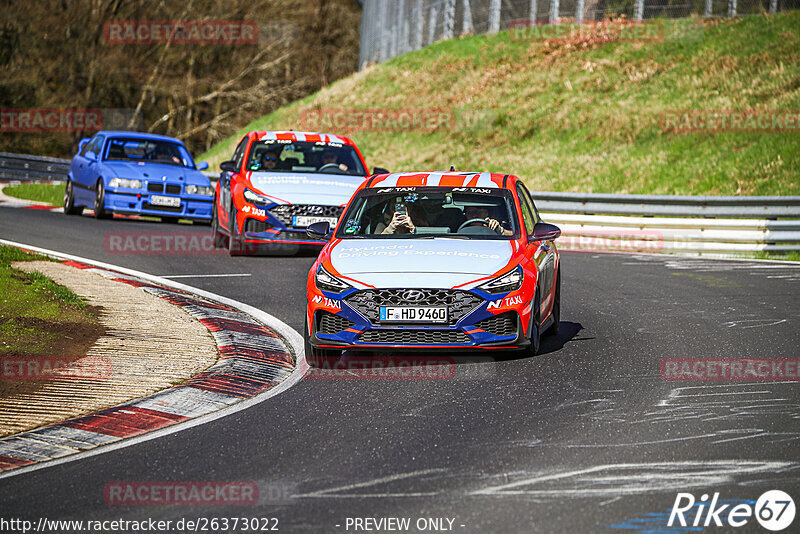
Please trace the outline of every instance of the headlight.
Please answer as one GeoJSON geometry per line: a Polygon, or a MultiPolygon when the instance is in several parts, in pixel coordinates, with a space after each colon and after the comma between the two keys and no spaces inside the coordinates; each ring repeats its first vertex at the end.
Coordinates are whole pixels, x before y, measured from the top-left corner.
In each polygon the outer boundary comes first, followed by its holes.
{"type": "Polygon", "coordinates": [[[499,276],[478,286],[477,289],[493,294],[510,292],[519,289],[522,285],[524,274],[521,266],[517,265],[514,269],[507,273],[499,276]]]}
{"type": "Polygon", "coordinates": [[[249,202],[260,205],[268,205],[273,203],[264,197],[253,192],[245,188],[244,195],[245,199],[249,202]]]}
{"type": "Polygon", "coordinates": [[[191,185],[187,185],[185,189],[187,194],[196,195],[200,195],[209,196],[213,195],[213,190],[211,187],[191,185]]]}
{"type": "Polygon", "coordinates": [[[142,181],[140,180],[129,179],[119,178],[112,178],[109,182],[109,187],[118,188],[123,188],[140,189],[142,186],[142,181]]]}
{"type": "Polygon", "coordinates": [[[329,273],[320,265],[315,276],[315,281],[318,288],[329,291],[339,293],[352,287],[345,282],[329,273]]]}

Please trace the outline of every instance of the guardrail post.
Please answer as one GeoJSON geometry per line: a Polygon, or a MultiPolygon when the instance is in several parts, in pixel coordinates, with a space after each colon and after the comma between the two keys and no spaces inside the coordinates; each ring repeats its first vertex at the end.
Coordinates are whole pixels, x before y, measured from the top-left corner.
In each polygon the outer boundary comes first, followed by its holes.
{"type": "Polygon", "coordinates": [[[470,0],[462,0],[463,15],[462,24],[462,34],[466,34],[474,32],[474,28],[471,10],[470,0]]]}
{"type": "Polygon", "coordinates": [[[643,20],[644,0],[636,0],[634,11],[634,20],[639,21],[643,20]]]}
{"type": "Polygon", "coordinates": [[[500,29],[501,7],[501,0],[491,0],[489,10],[489,23],[488,34],[497,34],[500,29]]]}
{"type": "Polygon", "coordinates": [[[454,37],[455,15],[455,0],[446,0],[444,8],[443,19],[444,24],[443,31],[443,39],[451,39],[454,37]]]}
{"type": "Polygon", "coordinates": [[[559,7],[559,0],[551,0],[550,5],[549,23],[553,24],[557,24],[558,22],[560,5],[559,7]]]}
{"type": "Polygon", "coordinates": [[[728,0],[728,18],[733,18],[737,16],[737,0],[728,0]]]}

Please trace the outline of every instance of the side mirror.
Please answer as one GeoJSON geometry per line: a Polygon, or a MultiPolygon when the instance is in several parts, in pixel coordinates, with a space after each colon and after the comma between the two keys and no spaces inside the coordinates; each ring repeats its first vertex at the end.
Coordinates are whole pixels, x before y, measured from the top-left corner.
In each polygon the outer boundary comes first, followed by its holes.
{"type": "Polygon", "coordinates": [[[535,241],[548,241],[557,239],[561,234],[561,230],[557,226],[546,223],[537,223],[534,227],[533,235],[531,239],[535,241]]]}
{"type": "Polygon", "coordinates": [[[205,170],[209,168],[209,166],[208,162],[204,161],[200,162],[196,165],[196,170],[200,171],[205,170]]]}
{"type": "Polygon", "coordinates": [[[307,228],[306,232],[307,236],[316,239],[329,240],[331,236],[331,232],[330,223],[326,221],[314,223],[307,228]]]}
{"type": "Polygon", "coordinates": [[[85,158],[89,160],[94,161],[97,159],[97,155],[92,151],[87,151],[84,155],[85,158]]]}
{"type": "Polygon", "coordinates": [[[91,139],[91,138],[86,137],[88,138],[84,138],[79,141],[78,152],[81,152],[83,148],[91,139]]]}
{"type": "Polygon", "coordinates": [[[230,160],[229,161],[225,161],[221,163],[220,164],[220,168],[222,171],[233,172],[237,172],[237,169],[234,161],[230,160]]]}
{"type": "Polygon", "coordinates": [[[374,167],[373,170],[373,174],[388,174],[391,172],[387,170],[387,169],[379,167],[374,167]]]}

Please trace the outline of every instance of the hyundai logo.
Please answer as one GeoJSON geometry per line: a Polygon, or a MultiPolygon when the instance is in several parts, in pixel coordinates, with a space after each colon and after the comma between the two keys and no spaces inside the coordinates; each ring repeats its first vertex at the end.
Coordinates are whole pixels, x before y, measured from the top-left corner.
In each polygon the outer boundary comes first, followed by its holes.
{"type": "Polygon", "coordinates": [[[411,302],[418,302],[422,301],[425,297],[424,292],[419,290],[408,290],[400,294],[404,301],[411,302]]]}

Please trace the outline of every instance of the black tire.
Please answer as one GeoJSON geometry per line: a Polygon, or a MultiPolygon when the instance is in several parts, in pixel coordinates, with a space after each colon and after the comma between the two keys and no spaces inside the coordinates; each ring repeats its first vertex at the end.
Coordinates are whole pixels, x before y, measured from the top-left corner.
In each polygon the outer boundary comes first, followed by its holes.
{"type": "Polygon", "coordinates": [[[334,349],[323,349],[315,347],[310,343],[310,336],[308,323],[306,321],[304,331],[304,343],[306,360],[310,367],[323,368],[332,366],[341,356],[341,351],[334,349]]]}
{"type": "Polygon", "coordinates": [[[214,205],[212,209],[212,220],[211,224],[213,233],[213,237],[214,247],[217,249],[227,248],[227,241],[226,237],[222,232],[219,224],[218,217],[216,199],[214,205]]]}
{"type": "Polygon", "coordinates": [[[238,227],[235,206],[232,199],[229,210],[229,226],[228,251],[230,256],[239,256],[245,254],[243,240],[238,234],[238,227]]]}
{"type": "Polygon", "coordinates": [[[553,322],[545,334],[549,336],[559,335],[560,317],[561,285],[560,268],[556,279],[556,286],[554,300],[552,308],[552,314],[553,322]]]}
{"type": "Polygon", "coordinates": [[[162,223],[174,224],[178,224],[179,218],[177,217],[171,217],[173,216],[163,217],[164,216],[160,217],[162,223]]]}
{"type": "Polygon", "coordinates": [[[81,215],[84,209],[83,207],[79,206],[75,206],[74,201],[73,183],[68,179],[65,189],[64,199],[63,203],[64,213],[67,215],[81,215]]]}
{"type": "Polygon", "coordinates": [[[530,335],[531,341],[528,350],[529,356],[535,356],[538,354],[540,349],[541,335],[539,307],[540,302],[538,292],[537,290],[534,299],[532,311],[533,317],[531,323],[531,328],[530,335]]]}
{"type": "Polygon", "coordinates": [[[112,218],[113,214],[105,209],[104,184],[102,179],[97,182],[95,190],[94,215],[96,219],[108,219],[112,218]]]}

